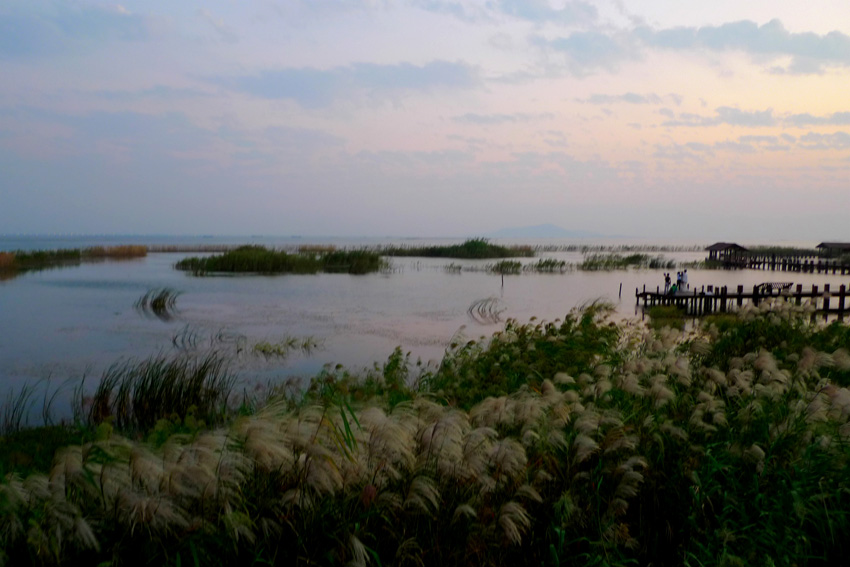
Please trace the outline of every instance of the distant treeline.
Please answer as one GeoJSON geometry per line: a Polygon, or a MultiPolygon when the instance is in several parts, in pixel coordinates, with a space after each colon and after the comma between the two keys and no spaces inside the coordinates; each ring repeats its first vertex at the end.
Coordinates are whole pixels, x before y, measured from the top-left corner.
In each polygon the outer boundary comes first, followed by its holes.
{"type": "Polygon", "coordinates": [[[379,253],[365,250],[334,250],[311,252],[288,253],[283,251],[270,249],[257,245],[245,245],[220,255],[205,257],[192,257],[181,260],[176,265],[177,269],[190,271],[198,275],[211,272],[230,273],[253,273],[276,274],[284,273],[301,274],[314,274],[320,272],[331,272],[357,274],[362,274],[379,271],[385,266],[379,253]]]}
{"type": "Polygon", "coordinates": [[[382,250],[382,254],[387,256],[452,258],[463,259],[481,259],[523,257],[533,257],[535,253],[533,248],[529,246],[513,246],[509,247],[492,244],[487,239],[477,238],[467,240],[461,244],[442,246],[408,247],[387,247],[382,250]]]}

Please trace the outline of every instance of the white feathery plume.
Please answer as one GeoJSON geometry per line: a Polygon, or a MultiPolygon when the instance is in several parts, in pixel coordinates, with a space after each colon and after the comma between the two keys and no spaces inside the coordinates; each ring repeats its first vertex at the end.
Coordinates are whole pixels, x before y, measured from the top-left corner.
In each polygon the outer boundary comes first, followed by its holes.
{"type": "Polygon", "coordinates": [[[522,505],[514,501],[509,501],[503,505],[500,509],[498,522],[505,536],[509,542],[515,545],[520,545],[522,540],[522,534],[530,528],[530,517],[522,505]]]}

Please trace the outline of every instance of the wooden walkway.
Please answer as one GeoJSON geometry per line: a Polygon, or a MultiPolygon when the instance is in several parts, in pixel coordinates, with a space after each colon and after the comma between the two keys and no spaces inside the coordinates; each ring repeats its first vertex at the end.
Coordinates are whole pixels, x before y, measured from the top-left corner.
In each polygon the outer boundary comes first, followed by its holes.
{"type": "Polygon", "coordinates": [[[776,271],[842,275],[850,274],[850,265],[843,263],[838,260],[833,260],[817,257],[783,256],[772,255],[768,256],[737,256],[721,261],[724,268],[737,268],[776,271]]]}
{"type": "Polygon", "coordinates": [[[696,316],[727,312],[747,304],[757,305],[762,301],[769,298],[783,298],[800,306],[803,299],[809,299],[815,308],[813,316],[822,315],[825,320],[831,315],[837,316],[838,320],[843,321],[846,314],[850,314],[850,303],[848,299],[847,286],[842,284],[837,291],[832,291],[829,284],[824,284],[822,291],[816,284],[809,290],[803,290],[802,284],[798,284],[795,289],[783,289],[779,286],[760,284],[745,292],[743,285],[739,285],[735,291],[731,291],[725,286],[718,288],[707,287],[678,292],[674,295],[666,294],[659,287],[654,291],[636,289],[636,305],[640,306],[642,301],[645,308],[657,305],[672,305],[682,308],[690,315],[696,316]]]}

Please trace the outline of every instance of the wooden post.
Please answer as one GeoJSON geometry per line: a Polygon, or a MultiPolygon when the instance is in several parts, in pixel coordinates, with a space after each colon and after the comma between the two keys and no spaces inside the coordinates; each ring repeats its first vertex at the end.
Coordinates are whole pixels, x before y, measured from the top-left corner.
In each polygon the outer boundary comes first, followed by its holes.
{"type": "Polygon", "coordinates": [[[828,317],[830,304],[830,284],[825,284],[823,294],[823,300],[824,320],[826,321],[828,317]]]}
{"type": "Polygon", "coordinates": [[[796,289],[796,295],[795,293],[796,298],[796,302],[795,302],[797,306],[801,305],[802,288],[802,284],[797,284],[796,289]]]}
{"type": "Polygon", "coordinates": [[[843,322],[844,318],[845,303],[846,291],[846,287],[843,283],[839,288],[838,311],[838,320],[843,322]]]}
{"type": "Polygon", "coordinates": [[[720,309],[724,314],[727,310],[727,286],[723,286],[721,290],[720,309]]]}
{"type": "Polygon", "coordinates": [[[753,295],[752,300],[754,308],[755,307],[757,307],[759,303],[759,290],[758,285],[754,285],[753,288],[753,295]]]}
{"type": "Polygon", "coordinates": [[[743,285],[738,285],[737,290],[737,306],[740,307],[743,305],[743,285]]]}

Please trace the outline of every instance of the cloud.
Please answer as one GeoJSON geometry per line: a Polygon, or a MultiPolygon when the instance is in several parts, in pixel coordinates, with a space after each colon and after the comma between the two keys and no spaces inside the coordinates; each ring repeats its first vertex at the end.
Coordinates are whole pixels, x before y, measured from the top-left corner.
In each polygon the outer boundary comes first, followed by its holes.
{"type": "Polygon", "coordinates": [[[812,125],[846,125],[850,124],[850,112],[837,112],[827,116],[815,116],[809,113],[795,114],[790,116],[785,119],[785,123],[794,126],[802,127],[812,125]]]}
{"type": "Polygon", "coordinates": [[[526,113],[504,114],[484,114],[469,113],[462,115],[451,118],[456,122],[483,125],[490,125],[508,123],[528,122],[539,120],[549,120],[554,119],[554,115],[550,113],[530,114],[526,113]]]}
{"type": "Polygon", "coordinates": [[[539,35],[530,37],[531,44],[548,51],[563,54],[566,58],[566,63],[573,73],[577,75],[583,75],[596,70],[606,70],[610,72],[617,70],[621,61],[639,58],[638,54],[630,44],[629,35],[612,36],[598,31],[582,31],[573,33],[567,36],[549,39],[539,35]]]}
{"type": "Polygon", "coordinates": [[[327,107],[340,99],[363,94],[375,97],[390,96],[394,93],[409,91],[428,91],[439,88],[460,89],[473,87],[479,83],[478,71],[467,64],[442,61],[435,61],[421,66],[405,63],[390,65],[362,63],[325,70],[310,68],[292,68],[263,72],[257,75],[215,80],[220,84],[229,88],[266,99],[290,99],[307,108],[327,107]]]}
{"type": "Polygon", "coordinates": [[[154,17],[131,13],[124,9],[91,5],[75,5],[63,2],[34,2],[18,5],[6,10],[0,9],[0,56],[21,57],[43,56],[101,46],[104,41],[146,41],[158,35],[164,27],[163,21],[154,17]]]}
{"type": "Polygon", "coordinates": [[[553,8],[548,0],[497,0],[488,4],[496,11],[526,21],[538,23],[563,23],[572,24],[589,23],[597,20],[598,12],[594,5],[586,2],[566,2],[562,8],[553,8]]]}
{"type": "Polygon", "coordinates": [[[574,99],[579,102],[590,104],[615,104],[617,103],[663,105],[667,99],[677,106],[681,104],[683,97],[677,94],[661,95],[653,93],[640,94],[631,92],[618,95],[598,94],[593,94],[589,97],[585,99],[574,99]]]}
{"type": "Polygon", "coordinates": [[[825,134],[810,132],[800,137],[799,142],[801,147],[812,150],[845,149],[850,148],[850,134],[843,132],[837,132],[830,134],[825,134]]]}
{"type": "Polygon", "coordinates": [[[235,43],[239,41],[239,36],[233,29],[225,24],[223,19],[215,17],[208,9],[198,9],[197,13],[200,18],[211,26],[216,32],[220,40],[226,43],[235,43]]]}
{"type": "Polygon", "coordinates": [[[762,111],[746,111],[730,107],[717,107],[714,116],[705,116],[688,113],[682,113],[678,117],[664,122],[663,126],[678,126],[701,127],[715,126],[723,124],[735,126],[756,127],[776,126],[778,120],[774,117],[772,108],[762,111]]]}
{"type": "Polygon", "coordinates": [[[850,36],[837,31],[821,35],[812,32],[794,33],[787,31],[779,20],[775,19],[761,26],[751,21],[738,21],[717,26],[683,27],[655,30],[647,26],[640,26],[634,30],[634,34],[645,46],[673,50],[688,50],[705,49],[715,51],[738,50],[755,56],[792,57],[791,64],[785,68],[772,66],[771,71],[798,74],[818,73],[822,71],[824,65],[850,66],[850,36]]]}

